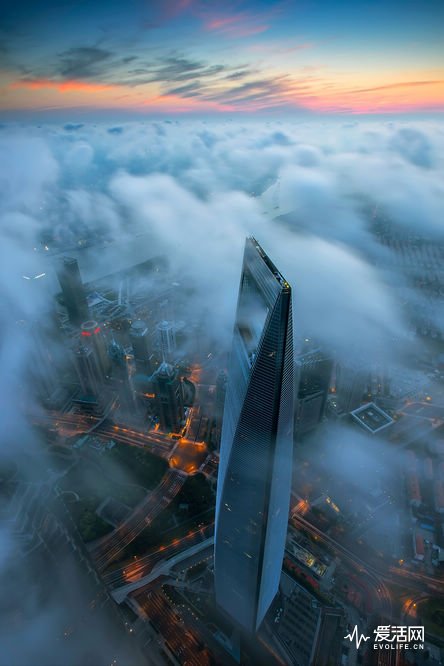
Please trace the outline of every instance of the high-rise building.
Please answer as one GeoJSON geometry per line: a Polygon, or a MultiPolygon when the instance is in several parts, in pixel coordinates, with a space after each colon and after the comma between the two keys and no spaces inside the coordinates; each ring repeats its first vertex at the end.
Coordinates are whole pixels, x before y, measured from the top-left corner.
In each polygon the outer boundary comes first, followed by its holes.
{"type": "Polygon", "coordinates": [[[31,271],[21,276],[26,286],[22,296],[34,306],[30,310],[30,316],[25,320],[20,320],[20,327],[25,329],[28,339],[32,340],[32,344],[29,349],[28,368],[36,390],[36,394],[42,399],[46,401],[56,392],[60,384],[59,369],[56,359],[56,355],[62,348],[63,344],[56,316],[52,307],[52,303],[49,278],[48,274],[40,270],[39,272],[31,271]]]}
{"type": "Polygon", "coordinates": [[[55,340],[51,336],[51,332],[40,322],[36,321],[32,323],[32,332],[28,329],[28,335],[32,336],[32,345],[29,352],[29,368],[30,374],[34,382],[36,393],[39,397],[45,400],[49,399],[57,389],[59,383],[59,379],[53,351],[57,344],[55,340]]]}
{"type": "Polygon", "coordinates": [[[141,320],[137,320],[132,323],[129,331],[130,341],[133,348],[136,370],[138,374],[151,375],[153,371],[151,360],[151,354],[149,334],[148,328],[145,322],[141,320]]]}
{"type": "Polygon", "coordinates": [[[231,618],[245,629],[252,632],[257,630],[278,590],[286,538],[291,485],[293,438],[293,348],[291,288],[254,238],[247,238],[245,248],[234,330],[223,419],[216,505],[215,552],[215,590],[217,603],[231,618]]]}
{"type": "Polygon", "coordinates": [[[227,380],[227,375],[222,369],[218,374],[216,381],[215,403],[214,410],[215,438],[215,444],[218,450],[220,446],[221,431],[226,390],[227,380]]]}
{"type": "Polygon", "coordinates": [[[163,361],[152,377],[153,386],[155,393],[155,406],[161,429],[166,432],[177,432],[181,429],[184,419],[184,411],[182,387],[177,370],[171,365],[163,361]]]}
{"type": "Polygon", "coordinates": [[[74,326],[78,326],[89,318],[89,314],[86,297],[77,261],[73,258],[63,257],[57,271],[58,278],[62,291],[65,307],[66,307],[70,323],[74,326]]]}
{"type": "Polygon", "coordinates": [[[333,360],[317,349],[313,349],[297,356],[295,360],[296,382],[295,421],[295,435],[299,438],[311,431],[321,422],[324,417],[333,367],[333,360]]]}
{"type": "Polygon", "coordinates": [[[133,387],[130,380],[130,367],[128,363],[128,356],[123,347],[114,338],[109,348],[109,353],[112,363],[112,379],[110,383],[114,389],[118,391],[120,407],[125,411],[133,413],[136,407],[133,387]]]}
{"type": "Polygon", "coordinates": [[[106,340],[99,324],[93,320],[85,321],[81,326],[81,340],[84,345],[93,350],[96,362],[102,373],[102,379],[105,379],[109,375],[111,366],[111,360],[108,354],[106,340]]]}
{"type": "Polygon", "coordinates": [[[164,320],[157,325],[158,338],[161,355],[162,360],[169,363],[174,362],[174,356],[176,349],[175,331],[172,323],[168,321],[164,320]]]}
{"type": "Polygon", "coordinates": [[[95,355],[93,349],[81,344],[74,352],[75,362],[75,367],[78,375],[83,397],[91,396],[98,397],[100,393],[100,388],[102,381],[102,371],[98,363],[95,355]]]}
{"type": "Polygon", "coordinates": [[[363,363],[353,362],[351,361],[346,363],[336,365],[336,375],[335,384],[336,394],[335,398],[338,411],[342,413],[349,413],[359,407],[365,400],[369,384],[369,373],[366,369],[363,363]]]}

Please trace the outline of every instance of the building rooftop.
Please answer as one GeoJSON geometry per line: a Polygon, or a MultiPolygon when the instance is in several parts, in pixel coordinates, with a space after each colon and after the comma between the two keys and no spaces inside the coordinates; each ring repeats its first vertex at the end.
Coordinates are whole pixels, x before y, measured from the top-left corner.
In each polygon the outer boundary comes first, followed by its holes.
{"type": "Polygon", "coordinates": [[[372,402],[364,405],[351,412],[351,415],[355,422],[372,434],[376,434],[390,425],[395,421],[385,412],[374,403],[372,402]]]}
{"type": "Polygon", "coordinates": [[[247,242],[254,248],[274,277],[284,290],[290,290],[290,285],[282,275],[275,265],[254,237],[250,236],[252,237],[248,237],[247,242]]]}
{"type": "Polygon", "coordinates": [[[273,624],[269,615],[269,629],[272,634],[272,645],[280,657],[286,658],[286,663],[296,664],[300,666],[309,666],[313,664],[317,666],[326,666],[332,663],[339,663],[343,638],[343,613],[342,609],[324,606],[311,594],[283,571],[280,582],[280,600],[282,605],[275,615],[273,624]]]}
{"type": "Polygon", "coordinates": [[[145,321],[141,320],[136,320],[132,322],[131,326],[130,331],[132,335],[144,335],[147,330],[147,325],[145,321]]]}
{"type": "Polygon", "coordinates": [[[171,329],[172,327],[173,329],[173,324],[165,319],[157,324],[157,330],[162,331],[166,331],[171,329]]]}
{"type": "Polygon", "coordinates": [[[155,376],[160,376],[169,378],[175,375],[175,370],[173,366],[165,361],[163,361],[159,366],[155,373],[155,376]]]}
{"type": "Polygon", "coordinates": [[[320,627],[321,617],[321,607],[314,596],[290,578],[287,574],[282,573],[280,586],[283,597],[283,613],[275,627],[275,636],[281,644],[281,648],[291,657],[293,663],[301,664],[301,666],[307,666],[311,663],[320,627]]]}

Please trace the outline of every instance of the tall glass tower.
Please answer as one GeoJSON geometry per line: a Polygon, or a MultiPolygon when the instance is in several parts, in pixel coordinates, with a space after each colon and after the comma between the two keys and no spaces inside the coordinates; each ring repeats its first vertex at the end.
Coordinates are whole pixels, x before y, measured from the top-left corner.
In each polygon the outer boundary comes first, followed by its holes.
{"type": "Polygon", "coordinates": [[[288,518],[291,485],[293,433],[293,350],[291,288],[254,238],[248,238],[246,242],[238,300],[222,428],[216,507],[215,553],[215,589],[217,604],[246,630],[253,632],[258,629],[278,589],[284,552],[288,518]]]}
{"type": "Polygon", "coordinates": [[[89,315],[86,297],[77,261],[73,258],[63,257],[57,272],[58,277],[62,291],[64,302],[68,315],[70,323],[76,327],[88,319],[89,315]]]}

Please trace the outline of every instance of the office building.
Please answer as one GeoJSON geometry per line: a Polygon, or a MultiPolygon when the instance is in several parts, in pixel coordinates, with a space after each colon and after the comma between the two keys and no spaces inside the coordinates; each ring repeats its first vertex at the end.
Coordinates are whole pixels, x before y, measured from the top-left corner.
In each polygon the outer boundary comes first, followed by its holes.
{"type": "Polygon", "coordinates": [[[39,397],[45,400],[50,399],[57,389],[59,384],[59,379],[54,356],[54,349],[57,349],[57,341],[51,335],[51,331],[44,327],[41,322],[32,322],[32,332],[28,329],[28,335],[32,335],[33,342],[29,354],[29,368],[30,374],[35,383],[36,393],[39,397]]]}
{"type": "Polygon", "coordinates": [[[59,265],[57,272],[58,279],[62,290],[63,299],[68,315],[70,323],[74,326],[78,326],[89,318],[89,314],[86,297],[77,261],[73,258],[63,257],[59,265]]]}
{"type": "Polygon", "coordinates": [[[162,360],[168,363],[174,362],[174,358],[176,347],[175,331],[172,323],[168,321],[164,320],[157,325],[158,341],[162,360]]]}
{"type": "Polygon", "coordinates": [[[273,649],[279,654],[281,662],[302,666],[330,666],[334,664],[341,664],[341,654],[345,625],[345,611],[339,607],[331,607],[323,605],[316,597],[289,576],[283,572],[281,579],[280,588],[282,596],[280,602],[282,609],[277,623],[273,623],[269,632],[272,636],[273,649]]]}
{"type": "Polygon", "coordinates": [[[249,632],[257,631],[278,589],[286,539],[291,483],[293,435],[293,349],[291,288],[254,238],[248,238],[245,247],[229,369],[222,430],[216,504],[215,550],[215,590],[217,604],[239,625],[249,632]]]}
{"type": "Polygon", "coordinates": [[[314,349],[298,355],[295,360],[296,383],[295,420],[295,434],[298,439],[313,430],[324,418],[330,384],[333,366],[333,361],[318,349],[314,349]]]}
{"type": "Polygon", "coordinates": [[[110,374],[111,366],[111,360],[108,354],[106,340],[99,324],[93,320],[85,321],[81,326],[81,343],[93,351],[97,365],[101,372],[102,378],[103,380],[110,374]]]}
{"type": "Polygon", "coordinates": [[[82,396],[93,396],[97,398],[100,393],[100,389],[102,382],[102,371],[98,363],[93,349],[81,344],[74,352],[75,366],[78,375],[82,396]]]}
{"type": "Polygon", "coordinates": [[[64,380],[65,371],[69,368],[70,364],[65,355],[64,340],[61,331],[59,317],[53,306],[53,285],[51,279],[53,274],[44,272],[41,267],[37,270],[27,270],[22,273],[21,278],[23,282],[19,288],[20,297],[23,301],[23,318],[15,320],[17,337],[17,348],[20,348],[19,337],[24,336],[22,345],[26,352],[26,362],[23,369],[32,386],[36,397],[45,408],[62,411],[70,405],[70,391],[64,380]]]}
{"type": "Polygon", "coordinates": [[[176,369],[170,364],[163,361],[152,377],[153,388],[155,395],[154,400],[156,413],[159,420],[161,430],[165,432],[178,432],[182,428],[185,418],[183,401],[182,386],[176,369]]]}
{"type": "Polygon", "coordinates": [[[110,382],[114,390],[117,390],[119,397],[119,404],[123,411],[129,413],[134,413],[136,405],[133,386],[130,380],[130,376],[131,366],[129,362],[130,357],[126,353],[124,348],[114,338],[109,348],[109,354],[112,364],[112,378],[110,382]]]}
{"type": "Polygon", "coordinates": [[[136,320],[131,325],[129,333],[130,340],[133,350],[137,374],[151,375],[153,371],[151,355],[149,332],[146,323],[141,320],[136,320]]]}
{"type": "Polygon", "coordinates": [[[335,387],[336,393],[335,398],[338,413],[349,413],[357,408],[367,401],[369,384],[369,372],[365,369],[364,364],[351,362],[346,364],[336,364],[336,374],[335,387]]]}
{"type": "Polygon", "coordinates": [[[218,374],[216,381],[215,403],[214,410],[215,439],[215,443],[217,450],[219,450],[220,444],[222,425],[227,379],[226,373],[222,369],[218,374]]]}

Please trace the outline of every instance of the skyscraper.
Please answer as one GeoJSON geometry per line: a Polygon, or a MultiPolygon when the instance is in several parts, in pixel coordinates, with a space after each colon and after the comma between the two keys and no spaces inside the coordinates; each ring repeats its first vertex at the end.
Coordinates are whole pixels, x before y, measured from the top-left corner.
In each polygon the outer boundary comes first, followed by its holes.
{"type": "Polygon", "coordinates": [[[62,291],[64,302],[70,322],[74,326],[78,326],[89,317],[87,302],[81,277],[77,261],[73,258],[63,257],[58,269],[57,274],[62,291]]]}
{"type": "Polygon", "coordinates": [[[161,322],[157,325],[157,329],[162,360],[169,363],[174,361],[174,355],[176,348],[175,332],[172,323],[166,320],[161,322]]]}
{"type": "Polygon", "coordinates": [[[314,349],[300,354],[295,358],[297,392],[296,396],[295,419],[295,435],[300,438],[315,428],[322,421],[325,411],[333,366],[333,361],[318,349],[314,349]]]}
{"type": "Polygon", "coordinates": [[[81,342],[93,351],[97,366],[100,369],[103,379],[109,375],[111,367],[111,360],[108,354],[107,349],[106,341],[101,328],[95,320],[89,320],[81,324],[81,342]]]}
{"type": "Polygon", "coordinates": [[[178,432],[183,425],[184,415],[184,411],[182,387],[177,370],[171,365],[163,361],[152,377],[155,393],[155,402],[157,415],[159,419],[161,430],[168,432],[178,432]]]}
{"type": "Polygon", "coordinates": [[[358,408],[363,402],[368,391],[369,381],[369,372],[364,363],[350,360],[347,364],[336,364],[336,400],[339,411],[343,413],[348,413],[358,408]]]}
{"type": "Polygon", "coordinates": [[[65,341],[61,331],[59,319],[53,306],[51,274],[42,271],[42,267],[22,274],[23,298],[33,307],[29,307],[26,318],[16,322],[27,337],[32,343],[29,347],[27,363],[27,370],[35,388],[36,395],[44,403],[47,408],[57,409],[67,402],[67,395],[68,391],[61,381],[66,366],[65,341]]]}
{"type": "Polygon", "coordinates": [[[100,395],[100,389],[102,381],[102,372],[95,355],[92,349],[84,345],[80,345],[74,352],[75,360],[75,367],[78,375],[82,393],[82,396],[92,396],[96,398],[100,395]]]}
{"type": "Polygon", "coordinates": [[[118,392],[120,406],[126,413],[134,413],[136,406],[134,391],[130,378],[130,366],[128,362],[128,357],[123,347],[114,338],[109,348],[109,354],[112,364],[112,378],[110,382],[111,386],[118,392]]]}
{"type": "Polygon", "coordinates": [[[215,584],[216,600],[220,607],[245,629],[253,632],[258,629],[278,589],[286,538],[291,485],[293,434],[293,350],[291,288],[254,238],[247,238],[245,248],[234,331],[222,429],[216,508],[215,553],[215,584]]]}
{"type": "Polygon", "coordinates": [[[219,450],[220,444],[222,424],[227,381],[226,373],[223,370],[219,372],[216,381],[216,386],[215,401],[214,412],[215,434],[215,442],[217,450],[219,450]]]}
{"type": "Polygon", "coordinates": [[[30,358],[31,374],[36,381],[36,391],[39,396],[47,399],[51,397],[57,389],[59,382],[57,370],[54,360],[53,348],[57,348],[55,338],[51,338],[49,330],[43,326],[41,322],[35,322],[32,330],[33,344],[30,353],[30,358]]]}
{"type": "Polygon", "coordinates": [[[134,358],[138,374],[151,375],[153,371],[151,360],[150,344],[148,328],[145,322],[141,320],[135,320],[130,327],[129,335],[134,354],[134,358]]]}

